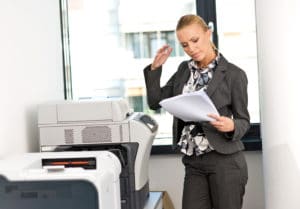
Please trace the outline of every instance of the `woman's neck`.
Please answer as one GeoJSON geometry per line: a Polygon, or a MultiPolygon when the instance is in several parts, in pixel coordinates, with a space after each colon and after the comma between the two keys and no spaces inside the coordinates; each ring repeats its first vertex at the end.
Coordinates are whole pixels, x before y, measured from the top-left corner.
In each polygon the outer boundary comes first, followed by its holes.
{"type": "Polygon", "coordinates": [[[197,63],[197,64],[199,68],[203,68],[207,67],[207,65],[213,61],[216,57],[217,55],[215,50],[213,49],[211,49],[209,53],[207,55],[202,61],[197,63]]]}

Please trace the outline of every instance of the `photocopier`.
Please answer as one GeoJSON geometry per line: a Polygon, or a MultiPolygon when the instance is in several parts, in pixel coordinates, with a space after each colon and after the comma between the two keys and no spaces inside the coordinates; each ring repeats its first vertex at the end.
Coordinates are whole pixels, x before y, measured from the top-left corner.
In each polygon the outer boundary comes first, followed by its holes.
{"type": "Polygon", "coordinates": [[[116,155],[108,151],[85,151],[81,152],[69,152],[27,153],[8,157],[0,160],[0,208],[3,209],[121,209],[120,196],[120,181],[121,165],[119,160],[116,155]]]}
{"type": "MultiPolygon", "coordinates": [[[[40,149],[41,153],[48,152],[70,152],[91,151],[108,151],[116,155],[121,163],[120,186],[120,195],[121,209],[143,209],[149,195],[149,183],[148,170],[150,154],[153,141],[158,129],[158,124],[153,118],[144,113],[138,112],[134,112],[130,109],[127,100],[120,98],[111,99],[95,100],[63,101],[43,104],[39,105],[38,112],[38,124],[40,149]]],[[[110,207],[109,209],[115,209],[110,207]]]]}

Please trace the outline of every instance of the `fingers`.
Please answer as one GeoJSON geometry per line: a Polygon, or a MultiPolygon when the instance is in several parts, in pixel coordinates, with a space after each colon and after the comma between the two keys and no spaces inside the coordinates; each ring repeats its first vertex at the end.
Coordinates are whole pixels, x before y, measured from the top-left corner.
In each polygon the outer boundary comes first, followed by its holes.
{"type": "Polygon", "coordinates": [[[172,48],[168,45],[164,45],[164,46],[160,48],[157,52],[157,54],[170,54],[172,50],[172,48]]]}
{"type": "Polygon", "coordinates": [[[223,122],[221,116],[220,116],[213,114],[208,114],[208,116],[214,119],[214,120],[210,122],[210,124],[217,128],[221,127],[223,124],[223,122]]]}
{"type": "Polygon", "coordinates": [[[216,120],[210,122],[210,124],[216,128],[218,130],[222,132],[229,132],[234,130],[234,123],[232,119],[227,117],[215,115],[216,114],[209,114],[208,116],[216,120]]]}
{"type": "Polygon", "coordinates": [[[153,62],[151,66],[151,70],[157,69],[159,67],[164,64],[170,55],[172,51],[172,49],[169,45],[165,45],[158,50],[153,62]]]}
{"type": "Polygon", "coordinates": [[[210,117],[216,120],[220,120],[220,116],[219,116],[215,114],[208,114],[208,117],[210,117]]]}

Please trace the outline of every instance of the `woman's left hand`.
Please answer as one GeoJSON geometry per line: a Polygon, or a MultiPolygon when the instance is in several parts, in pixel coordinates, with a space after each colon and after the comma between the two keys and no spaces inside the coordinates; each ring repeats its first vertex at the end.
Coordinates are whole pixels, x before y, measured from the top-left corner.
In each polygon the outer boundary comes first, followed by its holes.
{"type": "Polygon", "coordinates": [[[234,123],[232,119],[228,117],[215,115],[216,114],[209,114],[208,116],[216,120],[212,121],[210,121],[210,124],[215,127],[218,131],[225,132],[229,132],[234,131],[234,123]]]}

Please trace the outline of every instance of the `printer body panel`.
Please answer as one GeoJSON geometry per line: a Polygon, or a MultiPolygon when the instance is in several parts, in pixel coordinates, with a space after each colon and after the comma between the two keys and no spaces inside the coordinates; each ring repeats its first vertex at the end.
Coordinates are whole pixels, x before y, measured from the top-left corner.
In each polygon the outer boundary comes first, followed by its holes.
{"type": "Polygon", "coordinates": [[[4,177],[0,175],[0,208],[7,209],[42,209],[40,208],[47,209],[59,208],[68,209],[86,209],[88,204],[89,209],[99,209],[98,195],[95,186],[91,183],[87,181],[83,180],[68,180],[64,181],[60,180],[43,180],[27,181],[23,180],[15,181],[9,181],[4,177]]]}
{"type": "Polygon", "coordinates": [[[142,122],[141,118],[145,116],[144,114],[139,114],[133,119],[135,120],[130,120],[130,134],[131,139],[135,139],[133,141],[138,143],[139,144],[139,148],[138,152],[141,152],[137,155],[136,160],[135,167],[136,183],[135,181],[136,189],[138,190],[142,189],[143,186],[148,182],[149,176],[148,167],[149,169],[149,162],[150,154],[154,138],[156,134],[157,129],[153,130],[152,130],[146,125],[142,122]],[[149,138],[145,139],[145,135],[149,136],[147,137],[149,138]]]}
{"type": "MultiPolygon", "coordinates": [[[[2,178],[0,182],[8,187],[7,185],[14,185],[14,188],[20,188],[21,190],[16,192],[19,196],[17,197],[22,199],[24,194],[34,194],[37,201],[31,201],[31,204],[38,204],[43,194],[39,194],[40,191],[45,192],[48,185],[52,185],[57,184],[57,186],[67,185],[73,182],[80,182],[87,187],[94,187],[97,192],[97,209],[109,209],[114,208],[121,209],[120,194],[120,185],[119,176],[121,172],[121,166],[119,160],[113,153],[106,151],[95,151],[91,152],[71,152],[27,153],[22,156],[18,156],[6,159],[0,160],[0,177],[2,178]],[[95,169],[87,170],[79,167],[73,168],[66,168],[62,166],[42,166],[42,159],[52,159],[61,158],[68,159],[67,162],[74,158],[79,159],[85,157],[95,157],[96,163],[95,169]],[[32,183],[32,186],[37,186],[30,189],[30,185],[23,183],[32,183]],[[24,185],[26,190],[22,191],[24,185]],[[3,181],[4,178],[8,181],[3,181]],[[33,191],[30,193],[27,191],[33,191]]],[[[2,191],[0,189],[0,197],[11,196],[6,190],[2,191]]],[[[5,209],[18,209],[13,207],[13,202],[4,202],[1,204],[8,204],[12,207],[5,209]]],[[[70,205],[69,201],[65,201],[65,203],[70,205]]],[[[59,197],[54,196],[60,202],[59,197]]],[[[55,188],[51,190],[53,194],[55,188]]],[[[79,196],[75,196],[74,198],[79,198],[79,196]]],[[[1,188],[5,188],[2,185],[1,188]]]]}
{"type": "Polygon", "coordinates": [[[86,122],[88,123],[69,124],[65,124],[39,125],[39,131],[40,145],[41,147],[57,145],[80,144],[108,143],[119,142],[129,142],[129,125],[127,122],[113,123],[106,122],[104,123],[94,123],[86,122]]]}
{"type": "Polygon", "coordinates": [[[81,121],[100,121],[115,122],[124,120],[127,116],[127,114],[131,112],[129,108],[128,104],[125,100],[121,99],[109,99],[105,100],[97,100],[90,102],[91,101],[79,100],[81,101],[66,100],[55,103],[48,103],[39,105],[38,110],[38,124],[46,124],[69,123],[81,121]]]}

